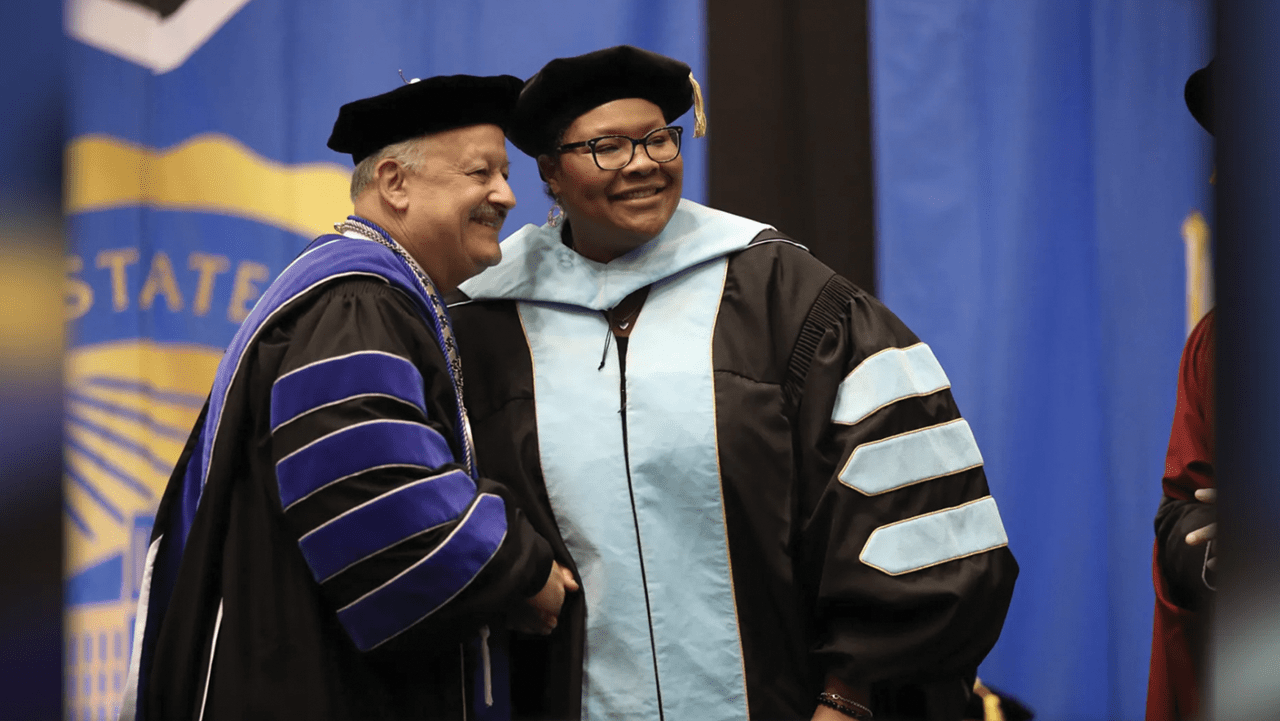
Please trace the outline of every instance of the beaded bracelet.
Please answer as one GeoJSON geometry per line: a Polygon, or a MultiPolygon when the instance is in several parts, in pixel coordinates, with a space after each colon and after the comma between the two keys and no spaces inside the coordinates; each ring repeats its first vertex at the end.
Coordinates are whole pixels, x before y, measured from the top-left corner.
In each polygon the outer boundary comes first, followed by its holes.
{"type": "Polygon", "coordinates": [[[873,717],[873,713],[867,706],[837,694],[824,691],[818,695],[817,702],[860,721],[870,721],[873,717]]]}

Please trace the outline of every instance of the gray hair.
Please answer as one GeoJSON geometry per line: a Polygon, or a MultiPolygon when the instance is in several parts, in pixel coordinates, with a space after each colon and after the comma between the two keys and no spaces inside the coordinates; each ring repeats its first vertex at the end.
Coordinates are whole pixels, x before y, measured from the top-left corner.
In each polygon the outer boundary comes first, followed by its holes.
{"type": "Polygon", "coordinates": [[[351,178],[350,197],[353,203],[374,179],[375,169],[380,162],[387,159],[394,160],[408,171],[415,171],[422,162],[422,138],[418,137],[392,144],[369,156],[356,165],[351,178]]]}

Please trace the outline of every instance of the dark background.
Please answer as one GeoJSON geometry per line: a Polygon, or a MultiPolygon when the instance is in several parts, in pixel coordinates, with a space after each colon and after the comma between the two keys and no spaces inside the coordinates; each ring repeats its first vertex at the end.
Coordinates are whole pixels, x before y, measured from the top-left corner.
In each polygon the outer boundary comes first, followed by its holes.
{"type": "Polygon", "coordinates": [[[5,263],[5,286],[0,288],[0,314],[8,314],[3,328],[11,337],[0,339],[0,719],[30,721],[61,718],[61,541],[62,535],[60,442],[61,372],[56,349],[43,347],[38,340],[59,325],[62,245],[61,196],[64,45],[61,2],[6,3],[0,15],[6,42],[6,61],[0,64],[0,86],[5,102],[0,114],[0,263],[5,263]],[[15,268],[29,264],[55,272],[19,273],[15,279],[15,268]],[[42,311],[31,314],[15,309],[27,307],[22,301],[34,299],[42,311]]]}
{"type": "Polygon", "coordinates": [[[771,224],[810,249],[815,256],[865,290],[875,293],[874,224],[866,0],[707,0],[708,81],[715,89],[708,142],[709,206],[771,224]]]}

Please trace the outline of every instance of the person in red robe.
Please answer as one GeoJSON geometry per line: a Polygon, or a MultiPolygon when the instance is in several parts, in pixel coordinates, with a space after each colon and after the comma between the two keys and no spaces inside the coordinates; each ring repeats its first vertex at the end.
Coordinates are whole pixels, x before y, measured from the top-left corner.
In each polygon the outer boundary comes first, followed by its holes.
{"type": "MultiPolygon", "coordinates": [[[[1156,597],[1146,721],[1178,721],[1198,716],[1210,611],[1214,593],[1216,510],[1214,431],[1214,311],[1210,311],[1193,329],[1186,342],[1180,364],[1176,402],[1163,480],[1163,497],[1155,519],[1155,540],[1153,556],[1153,578],[1156,597]]],[[[1212,63],[1192,74],[1185,85],[1185,98],[1189,111],[1212,136],[1212,63]]]]}
{"type": "Polygon", "coordinates": [[[1195,717],[1199,710],[1201,674],[1208,635],[1208,609],[1213,597],[1215,510],[1213,503],[1215,491],[1213,413],[1214,311],[1210,311],[1197,325],[1187,340],[1180,366],[1176,405],[1163,481],[1163,497],[1155,521],[1156,536],[1153,565],[1156,599],[1146,721],[1176,721],[1195,717]]]}

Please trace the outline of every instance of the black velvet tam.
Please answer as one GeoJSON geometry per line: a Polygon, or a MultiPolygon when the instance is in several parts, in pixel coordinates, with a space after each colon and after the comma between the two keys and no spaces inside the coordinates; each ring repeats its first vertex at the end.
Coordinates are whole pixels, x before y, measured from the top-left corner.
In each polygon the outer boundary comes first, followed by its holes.
{"type": "Polygon", "coordinates": [[[517,148],[533,157],[551,152],[559,136],[577,117],[605,103],[624,98],[643,98],[658,105],[668,123],[685,113],[695,103],[689,65],[650,51],[624,45],[572,57],[552,60],[528,81],[520,95],[508,137],[517,148]]]}
{"type": "Polygon", "coordinates": [[[351,154],[356,164],[389,145],[428,134],[471,125],[494,124],[506,130],[523,83],[520,79],[510,75],[490,76],[453,75],[433,77],[409,83],[386,93],[342,105],[327,146],[335,151],[351,154]]]}
{"type": "Polygon", "coordinates": [[[1188,108],[1199,124],[1212,135],[1214,131],[1213,126],[1212,80],[1213,68],[1212,60],[1207,66],[1198,70],[1190,76],[1185,85],[1184,96],[1188,108]]]}

